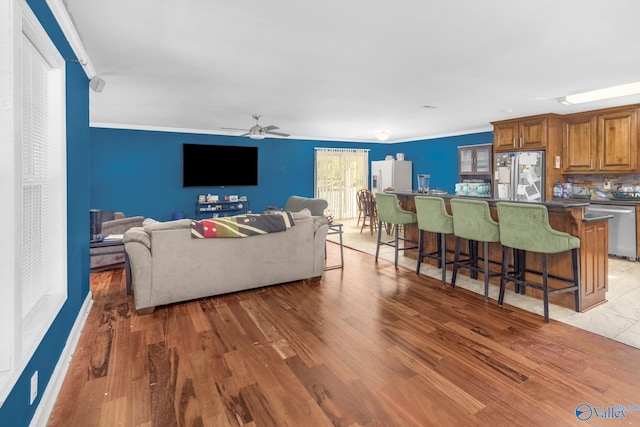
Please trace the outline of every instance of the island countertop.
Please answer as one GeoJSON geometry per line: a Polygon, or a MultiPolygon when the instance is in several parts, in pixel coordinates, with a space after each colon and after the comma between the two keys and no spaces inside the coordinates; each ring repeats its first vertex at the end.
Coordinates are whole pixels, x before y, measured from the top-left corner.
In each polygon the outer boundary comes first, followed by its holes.
{"type": "Polygon", "coordinates": [[[584,207],[589,206],[591,200],[585,199],[553,199],[549,201],[540,202],[524,201],[514,201],[499,199],[488,197],[464,196],[441,192],[436,190],[428,193],[413,191],[388,191],[388,193],[395,194],[399,196],[428,196],[441,197],[447,200],[453,198],[457,198],[481,200],[486,200],[491,206],[497,202],[510,202],[536,204],[542,204],[548,207],[563,207],[567,208],[572,207],[584,207]]]}
{"type": "MultiPolygon", "coordinates": [[[[611,215],[601,215],[585,214],[585,207],[589,206],[589,200],[567,199],[557,199],[544,202],[516,202],[544,204],[548,209],[550,226],[556,230],[566,232],[579,238],[581,242],[580,251],[580,310],[584,311],[595,306],[606,302],[606,292],[608,288],[608,221],[611,215]]],[[[484,197],[460,196],[439,192],[419,193],[415,191],[388,191],[397,195],[404,209],[415,211],[414,196],[426,195],[442,197],[449,212],[451,198],[463,198],[488,201],[493,219],[499,221],[495,203],[505,200],[484,197]]],[[[570,265],[570,252],[557,254],[550,254],[548,263],[551,274],[562,277],[571,277],[570,265]]],[[[417,241],[419,231],[424,234],[425,246],[423,250],[429,252],[435,251],[437,239],[433,233],[418,230],[417,224],[409,224],[404,227],[405,238],[417,241]]],[[[574,309],[573,297],[567,293],[549,296],[551,303],[574,309]]],[[[502,247],[498,241],[489,245],[490,256],[491,260],[501,260],[502,247]]],[[[527,264],[536,269],[541,262],[541,254],[527,251],[527,264]]],[[[454,248],[455,235],[447,235],[447,248],[454,248]]],[[[538,298],[543,297],[536,289],[526,292],[538,298]]],[[[406,251],[404,255],[417,258],[415,251],[406,251]]],[[[493,283],[500,282],[495,277],[493,283]]]]}

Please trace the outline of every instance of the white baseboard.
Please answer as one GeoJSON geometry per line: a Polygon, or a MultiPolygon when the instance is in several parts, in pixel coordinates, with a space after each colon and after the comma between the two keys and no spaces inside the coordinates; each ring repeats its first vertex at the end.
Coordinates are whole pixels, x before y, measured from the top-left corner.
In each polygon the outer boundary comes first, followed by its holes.
{"type": "Polygon", "coordinates": [[[35,427],[46,426],[56,401],[75,351],[76,347],[90,311],[93,304],[92,293],[89,291],[73,326],[57,364],[45,390],[44,391],[40,402],[30,423],[30,427],[35,427]]]}

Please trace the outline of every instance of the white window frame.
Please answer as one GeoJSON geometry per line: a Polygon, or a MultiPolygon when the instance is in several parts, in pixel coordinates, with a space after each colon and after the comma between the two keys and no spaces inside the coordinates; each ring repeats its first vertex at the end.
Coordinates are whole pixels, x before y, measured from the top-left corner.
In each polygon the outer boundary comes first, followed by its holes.
{"type": "Polygon", "coordinates": [[[4,206],[0,211],[0,269],[4,276],[0,291],[0,407],[9,394],[67,299],[67,276],[66,113],[65,62],[25,0],[0,1],[0,81],[0,191],[4,206]],[[48,215],[37,223],[43,225],[42,257],[46,279],[36,288],[37,296],[34,303],[27,305],[27,313],[23,308],[22,257],[23,206],[22,191],[23,186],[22,167],[23,108],[22,47],[23,37],[27,38],[50,68],[45,73],[47,81],[52,84],[47,87],[46,152],[49,172],[46,177],[47,185],[48,215]]]}

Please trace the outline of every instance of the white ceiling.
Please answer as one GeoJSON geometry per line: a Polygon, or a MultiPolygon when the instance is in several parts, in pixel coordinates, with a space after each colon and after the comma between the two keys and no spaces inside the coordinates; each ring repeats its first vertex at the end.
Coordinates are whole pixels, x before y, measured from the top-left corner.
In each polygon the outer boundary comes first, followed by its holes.
{"type": "Polygon", "coordinates": [[[392,141],[406,141],[492,129],[490,121],[550,112],[567,113],[640,102],[640,95],[569,107],[559,104],[556,98],[581,91],[640,81],[640,1],[634,0],[446,0],[328,0],[311,2],[288,0],[265,1],[253,0],[63,0],[97,75],[107,83],[102,93],[90,93],[90,118],[93,126],[181,130],[238,136],[242,131],[224,131],[222,127],[247,129],[255,123],[250,114],[262,114],[261,125],[275,125],[293,138],[354,141],[373,141],[378,130],[389,130],[392,141]]]}

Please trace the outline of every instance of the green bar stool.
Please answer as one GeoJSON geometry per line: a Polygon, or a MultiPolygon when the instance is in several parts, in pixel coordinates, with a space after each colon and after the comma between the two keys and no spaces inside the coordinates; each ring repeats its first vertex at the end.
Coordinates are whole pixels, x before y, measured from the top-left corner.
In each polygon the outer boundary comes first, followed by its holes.
{"type": "Polygon", "coordinates": [[[438,268],[442,268],[442,283],[446,285],[446,264],[451,264],[453,261],[446,262],[446,235],[454,233],[453,222],[453,218],[446,210],[444,199],[440,197],[424,196],[414,196],[417,216],[419,232],[419,240],[418,245],[419,249],[416,274],[419,274],[422,261],[425,257],[434,259],[438,261],[438,268]],[[437,234],[437,250],[434,252],[423,252],[423,231],[432,232],[437,234]]]}
{"type": "Polygon", "coordinates": [[[450,202],[453,219],[453,227],[456,238],[452,277],[451,284],[455,287],[458,269],[467,268],[473,273],[483,272],[484,278],[484,301],[488,300],[489,281],[490,277],[502,276],[502,271],[490,272],[490,263],[495,261],[489,260],[489,242],[500,242],[499,224],[491,216],[488,203],[483,200],[453,198],[450,202]],[[469,259],[460,259],[460,238],[469,240],[469,259]],[[484,255],[483,268],[478,267],[479,256],[478,251],[478,242],[483,242],[483,251],[484,255]]]}
{"type": "Polygon", "coordinates": [[[377,262],[380,246],[385,245],[391,246],[395,248],[395,265],[397,268],[398,262],[398,251],[405,250],[417,249],[419,246],[406,246],[407,243],[416,244],[418,242],[404,238],[399,236],[399,225],[413,224],[417,222],[416,213],[402,209],[400,206],[399,200],[395,194],[376,193],[376,200],[378,219],[378,228],[377,243],[375,259],[377,262]],[[384,223],[395,225],[394,240],[385,241],[381,241],[382,225],[384,223]],[[399,247],[399,241],[403,241],[403,247],[399,247]]]}
{"type": "Polygon", "coordinates": [[[549,321],[548,295],[569,292],[574,293],[576,311],[580,312],[579,277],[579,262],[578,253],[580,245],[580,239],[567,233],[553,229],[549,223],[548,211],[545,205],[522,203],[497,202],[500,239],[503,248],[502,265],[502,274],[498,305],[502,306],[507,281],[512,281],[523,289],[527,286],[543,291],[544,315],[545,322],[549,321]],[[571,251],[572,263],[572,278],[561,277],[549,274],[547,270],[547,255],[565,252],[571,251]],[[523,260],[518,264],[521,271],[511,275],[507,271],[510,252],[509,248],[518,249],[523,255],[523,260]],[[542,260],[542,272],[528,269],[524,257],[527,252],[536,252],[541,254],[542,260]],[[571,284],[570,286],[554,289],[548,289],[548,277],[571,284]],[[526,281],[525,273],[537,274],[542,276],[542,285],[537,284],[526,281]]]}

